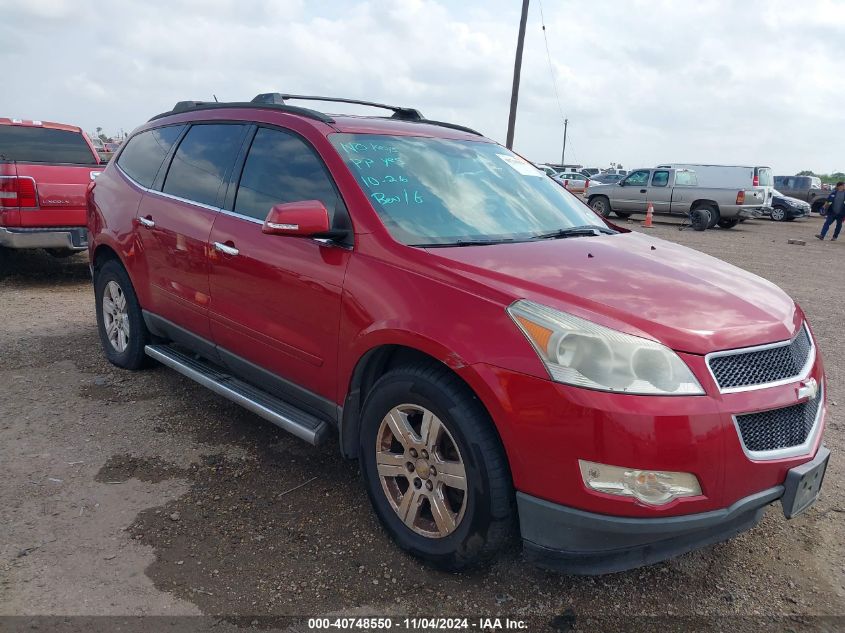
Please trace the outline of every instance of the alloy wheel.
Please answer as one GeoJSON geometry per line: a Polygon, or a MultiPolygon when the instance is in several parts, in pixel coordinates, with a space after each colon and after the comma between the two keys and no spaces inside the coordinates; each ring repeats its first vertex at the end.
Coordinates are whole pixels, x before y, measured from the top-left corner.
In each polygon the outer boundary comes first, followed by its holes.
{"type": "Polygon", "coordinates": [[[382,488],[392,508],[407,527],[417,534],[429,538],[443,538],[456,530],[465,514],[468,496],[466,468],[457,444],[443,422],[431,411],[415,404],[402,404],[391,409],[381,422],[376,439],[376,466],[382,488]]]}
{"type": "Polygon", "coordinates": [[[103,292],[102,305],[103,323],[109,342],[118,353],[123,353],[129,344],[130,328],[126,297],[118,283],[112,280],[107,283],[103,292]]]}

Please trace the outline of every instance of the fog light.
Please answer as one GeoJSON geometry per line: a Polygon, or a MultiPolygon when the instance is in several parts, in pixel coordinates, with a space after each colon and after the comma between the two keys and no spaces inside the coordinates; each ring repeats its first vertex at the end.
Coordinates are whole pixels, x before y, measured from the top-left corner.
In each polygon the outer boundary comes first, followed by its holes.
{"type": "Polygon", "coordinates": [[[676,498],[701,495],[701,489],[697,478],[692,473],[663,471],[641,470],[626,468],[579,460],[579,465],[585,485],[594,490],[610,494],[633,497],[649,505],[663,505],[676,498]]]}

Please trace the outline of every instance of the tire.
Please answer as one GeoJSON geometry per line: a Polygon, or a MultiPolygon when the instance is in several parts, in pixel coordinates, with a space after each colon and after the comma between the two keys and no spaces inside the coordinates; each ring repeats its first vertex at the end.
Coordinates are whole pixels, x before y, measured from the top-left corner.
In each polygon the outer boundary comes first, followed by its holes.
{"type": "Polygon", "coordinates": [[[740,222],[739,218],[723,218],[718,221],[718,226],[723,229],[730,229],[735,227],[740,222]]]}
{"type": "Polygon", "coordinates": [[[128,275],[119,261],[110,259],[97,272],[94,280],[95,292],[95,309],[100,340],[107,359],[113,364],[119,367],[132,370],[139,369],[150,364],[150,360],[144,352],[144,347],[151,339],[143,319],[140,306],[128,275]],[[110,337],[108,329],[115,321],[117,324],[110,337]],[[112,309],[103,304],[107,294],[112,309]]]}
{"type": "Polygon", "coordinates": [[[467,386],[446,368],[433,364],[421,363],[391,370],[376,382],[363,407],[359,451],[360,467],[371,503],[384,528],[401,548],[436,567],[453,571],[479,566],[494,557],[510,540],[515,522],[514,491],[504,450],[487,412],[467,386]],[[425,443],[424,417],[432,421],[427,428],[437,428],[437,421],[444,427],[425,443]],[[417,502],[416,509],[404,520],[399,516],[404,507],[413,507],[410,502],[417,502]],[[462,471],[465,491],[453,485],[462,471]],[[377,453],[381,456],[382,472],[377,469],[377,453]],[[440,522],[435,519],[434,506],[439,507],[440,522]],[[385,470],[396,474],[383,476],[385,470]],[[436,496],[441,502],[433,505],[436,496]]]}
{"type": "Polygon", "coordinates": [[[627,219],[632,215],[629,213],[621,212],[617,211],[614,211],[614,214],[618,217],[623,219],[627,219]]]}
{"type": "Polygon", "coordinates": [[[709,210],[700,206],[690,212],[690,224],[695,231],[704,231],[709,227],[711,218],[709,210]]]}
{"type": "Polygon", "coordinates": [[[609,200],[606,196],[597,196],[590,200],[589,206],[599,215],[605,218],[609,217],[612,210],[609,200]]]}
{"type": "Polygon", "coordinates": [[[773,221],[777,221],[781,222],[786,220],[787,212],[783,207],[772,207],[771,218],[773,221]]]}
{"type": "Polygon", "coordinates": [[[720,214],[718,210],[714,205],[708,204],[701,204],[694,210],[701,211],[707,211],[710,215],[710,219],[709,223],[706,228],[711,229],[717,225],[721,218],[720,214]]]}
{"type": "Polygon", "coordinates": [[[811,211],[819,214],[820,215],[824,216],[826,211],[825,206],[825,200],[817,200],[812,203],[811,207],[811,211]]]}

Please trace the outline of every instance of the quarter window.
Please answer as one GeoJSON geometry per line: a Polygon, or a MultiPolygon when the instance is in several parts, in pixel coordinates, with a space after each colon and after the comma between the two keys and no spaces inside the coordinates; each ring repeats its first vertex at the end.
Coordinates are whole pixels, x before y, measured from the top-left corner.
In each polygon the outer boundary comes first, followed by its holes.
{"type": "Polygon", "coordinates": [[[652,180],[652,186],[661,187],[665,187],[668,185],[669,175],[669,171],[655,171],[652,180]]]}
{"type": "Polygon", "coordinates": [[[179,145],[169,169],[164,183],[163,192],[203,204],[216,206],[220,190],[224,182],[227,182],[236,157],[242,143],[245,126],[229,124],[203,124],[192,126],[179,145]]]}
{"type": "Polygon", "coordinates": [[[272,207],[277,204],[310,200],[318,200],[324,203],[335,228],[348,228],[334,221],[337,210],[343,206],[321,160],[303,140],[292,134],[269,128],[259,128],[252,143],[241,177],[235,201],[234,211],[263,221],[272,207]]]}
{"type": "Polygon", "coordinates": [[[154,181],[163,161],[184,128],[183,124],[148,130],[131,138],[117,160],[117,164],[135,181],[145,187],[150,188],[154,181]]]}

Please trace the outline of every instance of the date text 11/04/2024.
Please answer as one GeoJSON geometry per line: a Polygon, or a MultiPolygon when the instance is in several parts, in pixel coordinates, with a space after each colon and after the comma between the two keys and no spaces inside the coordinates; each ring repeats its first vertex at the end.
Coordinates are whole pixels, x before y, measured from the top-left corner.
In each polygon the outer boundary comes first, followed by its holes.
{"type": "Polygon", "coordinates": [[[438,617],[420,617],[406,618],[382,617],[324,618],[308,618],[308,630],[325,631],[336,629],[359,630],[399,630],[416,631],[455,630],[462,631],[469,630],[486,631],[509,630],[527,630],[528,624],[524,620],[505,617],[456,618],[438,617]]]}

